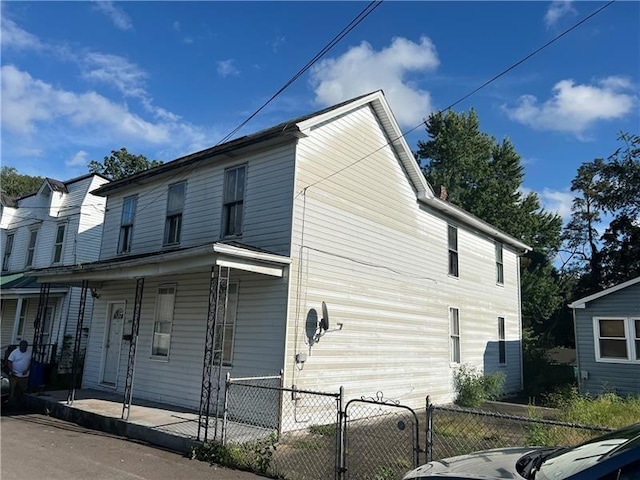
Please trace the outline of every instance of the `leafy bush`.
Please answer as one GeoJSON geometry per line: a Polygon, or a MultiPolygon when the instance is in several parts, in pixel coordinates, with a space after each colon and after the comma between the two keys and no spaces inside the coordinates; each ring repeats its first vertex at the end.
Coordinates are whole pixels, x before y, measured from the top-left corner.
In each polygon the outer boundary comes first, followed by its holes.
{"type": "Polygon", "coordinates": [[[477,407],[486,401],[496,399],[500,397],[502,393],[505,380],[505,374],[501,372],[496,372],[486,375],[474,368],[463,364],[454,375],[454,383],[457,394],[456,401],[457,404],[465,407],[477,407]]]}
{"type": "Polygon", "coordinates": [[[198,446],[193,449],[191,455],[192,458],[226,467],[231,467],[244,470],[255,471],[264,474],[268,471],[270,466],[276,449],[277,437],[275,433],[271,433],[269,436],[261,440],[239,444],[234,443],[225,445],[218,441],[212,441],[198,446]]]}

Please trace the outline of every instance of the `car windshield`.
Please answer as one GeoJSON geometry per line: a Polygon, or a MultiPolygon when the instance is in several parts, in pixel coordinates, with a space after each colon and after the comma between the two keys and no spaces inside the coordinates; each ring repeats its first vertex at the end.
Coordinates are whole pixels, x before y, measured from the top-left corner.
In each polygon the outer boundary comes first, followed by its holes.
{"type": "Polygon", "coordinates": [[[640,442],[640,426],[636,426],[623,429],[597,438],[571,449],[564,450],[546,459],[541,465],[535,476],[536,480],[545,480],[566,478],[590,467],[608,455],[620,452],[630,448],[637,447],[640,442]]]}

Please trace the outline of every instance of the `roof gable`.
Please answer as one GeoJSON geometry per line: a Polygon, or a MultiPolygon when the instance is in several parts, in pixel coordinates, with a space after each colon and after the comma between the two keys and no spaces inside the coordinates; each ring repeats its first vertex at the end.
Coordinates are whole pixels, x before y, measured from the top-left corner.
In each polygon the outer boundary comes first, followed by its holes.
{"type": "Polygon", "coordinates": [[[619,291],[636,284],[640,283],[640,276],[623,283],[622,283],[586,297],[582,298],[571,303],[568,306],[573,309],[580,308],[580,309],[585,308],[587,303],[603,297],[615,292],[619,291]]]}

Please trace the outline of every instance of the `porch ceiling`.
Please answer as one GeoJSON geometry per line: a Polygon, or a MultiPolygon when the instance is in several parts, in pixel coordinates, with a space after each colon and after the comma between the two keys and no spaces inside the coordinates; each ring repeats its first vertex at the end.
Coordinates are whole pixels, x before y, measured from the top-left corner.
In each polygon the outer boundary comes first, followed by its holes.
{"type": "Polygon", "coordinates": [[[216,265],[278,277],[283,277],[285,266],[291,263],[291,258],[235,243],[216,242],[204,245],[177,250],[158,252],[122,258],[123,257],[72,266],[51,268],[31,271],[28,275],[36,277],[39,283],[62,283],[70,285],[79,285],[86,279],[90,286],[99,286],[106,281],[134,279],[185,273],[216,265]]]}

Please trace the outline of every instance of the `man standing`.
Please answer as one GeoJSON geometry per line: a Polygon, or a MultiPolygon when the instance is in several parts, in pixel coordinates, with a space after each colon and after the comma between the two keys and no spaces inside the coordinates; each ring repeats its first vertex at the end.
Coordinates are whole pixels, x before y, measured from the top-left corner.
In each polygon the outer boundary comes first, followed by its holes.
{"type": "Polygon", "coordinates": [[[27,388],[30,369],[31,357],[31,353],[27,351],[28,347],[28,341],[22,340],[19,345],[19,348],[13,350],[8,357],[8,366],[10,374],[10,397],[9,402],[16,405],[22,398],[27,388]]]}

